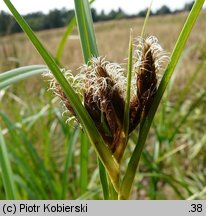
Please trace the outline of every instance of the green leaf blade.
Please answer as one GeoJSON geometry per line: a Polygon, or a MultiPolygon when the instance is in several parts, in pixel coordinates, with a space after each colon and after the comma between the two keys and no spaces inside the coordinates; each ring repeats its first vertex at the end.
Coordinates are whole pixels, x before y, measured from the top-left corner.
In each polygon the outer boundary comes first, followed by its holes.
{"type": "Polygon", "coordinates": [[[6,145],[3,135],[0,127],[0,165],[2,172],[2,176],[4,188],[6,193],[6,197],[8,200],[12,200],[17,199],[17,195],[15,186],[14,179],[11,166],[9,159],[8,151],[6,145]]]}
{"type": "Polygon", "coordinates": [[[11,85],[19,81],[23,80],[32,76],[41,74],[47,71],[49,69],[45,66],[37,65],[32,65],[34,66],[29,66],[23,67],[16,69],[11,70],[0,74],[0,90],[2,90],[11,85]]]}
{"type": "Polygon", "coordinates": [[[60,62],[63,54],[64,49],[66,45],[67,40],[69,36],[72,32],[76,24],[76,20],[74,16],[68,25],[64,34],[63,37],[62,37],[57,49],[56,54],[56,58],[58,62],[60,62]]]}
{"type": "Polygon", "coordinates": [[[89,2],[86,0],[87,1],[78,0],[74,0],[75,4],[75,10],[77,22],[77,24],[80,36],[82,49],[85,63],[89,63],[88,62],[91,58],[91,57],[95,56],[97,57],[99,55],[98,52],[94,31],[93,24],[90,7],[89,6],[89,2]]]}

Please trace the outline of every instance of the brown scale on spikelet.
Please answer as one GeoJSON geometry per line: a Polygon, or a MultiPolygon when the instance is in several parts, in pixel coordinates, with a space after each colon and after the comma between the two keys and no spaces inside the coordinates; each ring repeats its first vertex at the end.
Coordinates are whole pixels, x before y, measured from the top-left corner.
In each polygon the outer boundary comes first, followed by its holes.
{"type": "MultiPolygon", "coordinates": [[[[66,108],[71,114],[73,116],[77,119],[76,115],[73,108],[72,107],[65,94],[62,90],[59,84],[50,72],[43,74],[43,76],[47,78],[48,78],[50,82],[50,86],[49,90],[52,90],[54,94],[60,98],[66,108]]],[[[63,72],[66,78],[67,76],[67,79],[70,83],[72,79],[73,81],[73,76],[70,71],[66,71],[62,70],[62,74],[63,72]]]]}
{"type": "Polygon", "coordinates": [[[157,90],[158,74],[161,68],[161,65],[164,60],[166,56],[159,44],[157,38],[153,36],[144,39],[140,38],[137,47],[135,55],[136,64],[135,62],[134,66],[134,70],[136,74],[136,91],[137,91],[136,95],[132,98],[130,106],[130,132],[137,126],[142,118],[146,117],[151,106],[151,104],[157,90]]]}
{"type": "MultiPolygon", "coordinates": [[[[118,152],[118,149],[123,149],[120,151],[124,151],[124,148],[116,148],[124,142],[127,142],[128,137],[125,137],[123,122],[124,116],[125,97],[127,82],[124,69],[120,65],[106,61],[105,58],[97,57],[99,58],[92,58],[88,64],[83,66],[79,74],[75,77],[69,72],[64,72],[64,75],[82,99],[82,103],[93,120],[98,130],[112,152],[119,161],[124,153],[122,152],[118,152]]],[[[139,38],[134,54],[133,76],[132,81],[129,122],[129,133],[131,133],[137,126],[142,118],[147,115],[154,97],[157,90],[157,82],[158,80],[157,75],[165,58],[165,56],[156,38],[152,36],[145,39],[139,38]]],[[[51,89],[53,89],[56,95],[60,97],[63,102],[72,115],[78,120],[78,118],[58,83],[52,77],[51,82],[51,89]]]]}
{"type": "Polygon", "coordinates": [[[90,66],[84,66],[83,72],[85,75],[85,89],[84,87],[85,94],[84,101],[85,107],[90,114],[103,137],[103,138],[107,139],[107,142],[112,152],[114,152],[117,144],[119,131],[121,131],[123,122],[124,101],[122,91],[117,84],[116,80],[120,80],[121,74],[123,72],[120,66],[116,64],[112,64],[108,62],[101,58],[96,58],[98,59],[93,58],[90,63],[90,66]],[[104,130],[102,120],[109,129],[110,133],[104,130]],[[93,113],[98,113],[98,115],[95,115],[95,119],[93,113]],[[119,72],[118,76],[114,74],[119,72]]]}
{"type": "Polygon", "coordinates": [[[156,93],[157,85],[157,78],[156,73],[157,75],[157,69],[155,65],[155,60],[153,46],[153,42],[148,39],[149,40],[145,40],[144,46],[143,46],[141,63],[139,66],[137,74],[137,94],[138,100],[142,109],[142,116],[148,115],[147,114],[154,95],[156,93]]]}

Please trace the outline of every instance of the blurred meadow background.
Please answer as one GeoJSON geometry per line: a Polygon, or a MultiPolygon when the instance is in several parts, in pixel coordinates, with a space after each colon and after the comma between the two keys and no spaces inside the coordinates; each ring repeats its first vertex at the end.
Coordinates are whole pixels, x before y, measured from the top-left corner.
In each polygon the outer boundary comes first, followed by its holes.
{"type": "MultiPolygon", "coordinates": [[[[80,128],[66,123],[67,114],[62,115],[64,109],[61,104],[48,89],[48,83],[41,75],[37,75],[0,90],[0,125],[8,151],[18,199],[102,199],[101,185],[99,180],[96,156],[93,149],[80,128]],[[82,154],[81,148],[86,148],[88,152],[87,156],[82,154]]],[[[200,15],[187,43],[169,86],[160,105],[148,137],[146,146],[143,152],[132,192],[131,199],[206,199],[206,82],[206,10],[203,10],[200,15]]],[[[125,63],[128,54],[129,32],[132,27],[134,36],[138,37],[141,33],[144,17],[117,18],[112,20],[96,22],[94,26],[100,55],[113,62],[125,63]]],[[[9,34],[5,33],[0,36],[0,73],[11,69],[32,64],[44,64],[41,58],[23,33],[15,33],[9,34]]],[[[189,11],[181,11],[176,13],[154,15],[149,18],[146,28],[146,35],[153,35],[157,37],[161,45],[167,52],[171,53],[189,11]]],[[[75,27],[66,44],[61,61],[62,67],[72,70],[73,73],[77,73],[77,68],[81,66],[83,62],[82,53],[77,29],[75,27]]],[[[37,35],[54,57],[66,27],[38,31],[37,35]]],[[[126,163],[128,156],[134,148],[137,132],[133,132],[125,154],[126,163]]],[[[5,193],[0,169],[0,199],[5,199],[5,193]]]]}

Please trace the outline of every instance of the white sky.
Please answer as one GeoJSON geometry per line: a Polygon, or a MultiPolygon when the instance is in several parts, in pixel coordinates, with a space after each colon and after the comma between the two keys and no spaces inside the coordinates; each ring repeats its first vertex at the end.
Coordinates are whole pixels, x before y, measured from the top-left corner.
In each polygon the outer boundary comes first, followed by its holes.
{"type": "MultiPolygon", "coordinates": [[[[26,14],[31,12],[42,11],[46,13],[50,10],[56,8],[60,9],[64,7],[68,9],[70,9],[74,8],[74,5],[73,0],[11,0],[11,1],[21,14],[26,14]]],[[[99,13],[103,8],[105,12],[108,12],[112,10],[110,9],[117,9],[120,7],[126,12],[131,14],[132,13],[137,13],[141,10],[144,9],[150,5],[150,0],[96,0],[93,4],[93,6],[99,13]]],[[[185,3],[193,1],[191,0],[153,0],[153,4],[152,9],[155,10],[159,8],[163,5],[165,5],[169,6],[172,10],[174,9],[181,8],[183,7],[185,3]]],[[[0,10],[8,11],[8,10],[3,1],[1,0],[0,1],[0,10]]]]}

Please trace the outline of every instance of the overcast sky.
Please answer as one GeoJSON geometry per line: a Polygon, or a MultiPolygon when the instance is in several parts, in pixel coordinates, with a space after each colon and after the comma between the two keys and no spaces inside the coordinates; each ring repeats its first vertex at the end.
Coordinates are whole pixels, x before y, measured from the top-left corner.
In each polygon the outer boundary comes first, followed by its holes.
{"type": "MultiPolygon", "coordinates": [[[[11,0],[15,7],[19,10],[21,14],[26,14],[31,12],[42,11],[46,13],[50,10],[56,8],[60,9],[64,7],[68,9],[70,9],[74,8],[73,0],[11,0]]],[[[117,9],[120,7],[126,12],[131,14],[132,13],[136,13],[143,9],[145,9],[149,5],[151,0],[96,0],[94,4],[93,2],[93,7],[97,9],[98,13],[99,12],[104,9],[105,13],[111,11],[111,9],[117,9]]],[[[191,2],[193,0],[153,0],[153,4],[152,9],[155,10],[163,5],[165,5],[169,6],[172,10],[181,8],[183,7],[185,3],[191,2]]],[[[0,1],[0,10],[8,11],[3,1],[1,0],[0,1]]]]}

